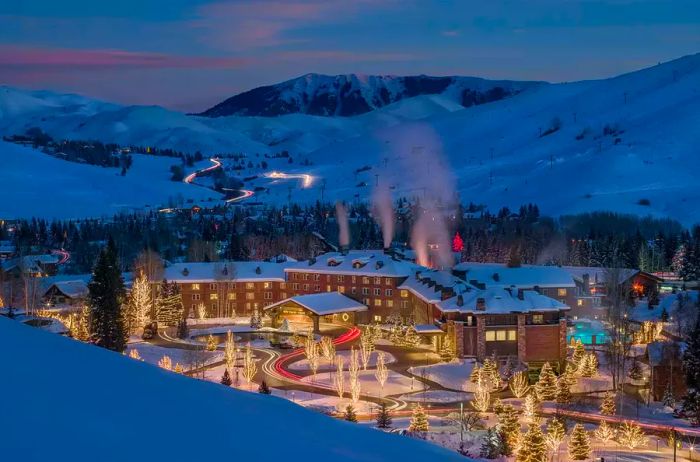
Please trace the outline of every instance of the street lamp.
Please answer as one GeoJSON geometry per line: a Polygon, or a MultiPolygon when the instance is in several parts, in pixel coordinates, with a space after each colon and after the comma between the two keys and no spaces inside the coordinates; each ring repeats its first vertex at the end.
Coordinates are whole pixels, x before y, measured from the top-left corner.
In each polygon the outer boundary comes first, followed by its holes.
{"type": "Polygon", "coordinates": [[[694,447],[695,446],[691,445],[689,447],[689,457],[691,462],[693,461],[693,455],[694,447]]]}

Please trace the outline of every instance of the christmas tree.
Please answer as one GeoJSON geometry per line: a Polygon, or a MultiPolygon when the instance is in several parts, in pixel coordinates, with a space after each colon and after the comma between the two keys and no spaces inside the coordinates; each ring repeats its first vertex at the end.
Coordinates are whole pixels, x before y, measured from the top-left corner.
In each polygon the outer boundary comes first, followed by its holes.
{"type": "Polygon", "coordinates": [[[598,368],[598,364],[597,355],[594,353],[587,353],[579,364],[579,374],[583,377],[592,377],[596,375],[598,368]]]}
{"type": "Polygon", "coordinates": [[[632,450],[641,447],[646,446],[647,442],[646,436],[639,425],[630,421],[625,421],[620,428],[618,438],[619,443],[632,450]]]}
{"type": "Polygon", "coordinates": [[[607,443],[613,440],[616,432],[614,428],[605,421],[602,421],[598,427],[594,432],[594,436],[600,440],[604,443],[607,443]]]}
{"type": "Polygon", "coordinates": [[[206,346],[206,350],[209,351],[216,351],[217,347],[217,341],[215,337],[213,335],[209,334],[207,338],[206,346]]]}
{"type": "Polygon", "coordinates": [[[125,326],[122,310],[122,304],[125,298],[124,284],[118,260],[118,253],[114,241],[110,238],[107,245],[100,253],[94,268],[92,279],[88,286],[89,291],[88,298],[88,303],[90,310],[91,331],[95,344],[104,348],[120,352],[124,351],[129,336],[125,326]]]}
{"type": "Polygon", "coordinates": [[[570,437],[568,449],[570,458],[574,460],[584,460],[590,457],[591,450],[589,438],[588,434],[582,424],[576,424],[573,429],[570,437]]]}
{"type": "Polygon", "coordinates": [[[487,431],[485,435],[482,440],[482,443],[480,451],[480,457],[488,459],[495,459],[501,455],[501,446],[502,446],[500,434],[495,428],[491,427],[487,431]]]}
{"type": "Polygon", "coordinates": [[[503,438],[503,441],[507,443],[507,450],[502,453],[505,455],[510,455],[510,448],[514,448],[517,444],[520,433],[520,426],[518,414],[513,405],[509,404],[504,404],[501,412],[498,416],[499,421],[498,424],[498,428],[503,438]]]}
{"type": "Polygon", "coordinates": [[[547,448],[544,435],[539,425],[534,423],[529,425],[528,430],[522,437],[516,456],[516,462],[542,462],[546,460],[547,448]]]}
{"type": "Polygon", "coordinates": [[[484,362],[482,370],[481,368],[482,379],[488,387],[492,390],[496,390],[500,388],[501,384],[501,380],[500,375],[498,369],[498,365],[497,360],[495,357],[491,358],[487,358],[484,362]]]}
{"type": "Polygon", "coordinates": [[[454,237],[452,243],[452,248],[453,252],[457,252],[461,253],[464,249],[464,245],[463,240],[458,232],[457,232],[454,237]]]}
{"type": "Polygon", "coordinates": [[[533,422],[537,419],[537,415],[540,411],[541,404],[535,392],[531,391],[527,396],[524,403],[524,414],[527,419],[533,422]]]}
{"type": "Polygon", "coordinates": [[[634,359],[628,375],[630,379],[634,381],[638,381],[642,379],[643,377],[641,369],[639,362],[636,357],[634,359]]]}
{"type": "Polygon", "coordinates": [[[250,327],[254,329],[260,329],[262,326],[262,319],[257,308],[255,308],[251,316],[250,323],[250,327]]]}
{"type": "Polygon", "coordinates": [[[574,352],[573,353],[571,362],[573,363],[575,369],[578,370],[586,354],[585,349],[580,339],[578,339],[574,348],[574,352]]]}
{"type": "Polygon", "coordinates": [[[542,401],[552,400],[556,398],[557,390],[557,379],[549,363],[545,362],[540,372],[538,381],[535,387],[538,398],[542,401]]]}
{"type": "Polygon", "coordinates": [[[357,422],[357,417],[354,408],[352,404],[349,404],[346,408],[343,418],[347,421],[352,422],[357,422]]]}
{"type": "Polygon", "coordinates": [[[177,328],[177,334],[178,338],[183,339],[187,339],[189,332],[187,324],[187,322],[184,318],[179,321],[177,328]]]}
{"type": "Polygon", "coordinates": [[[569,385],[566,377],[563,375],[557,380],[557,384],[556,403],[566,405],[571,403],[571,394],[569,385]]]}
{"type": "Polygon", "coordinates": [[[672,392],[670,378],[669,381],[665,389],[664,394],[662,400],[663,405],[672,408],[675,406],[675,399],[672,392]]]}
{"type": "Polygon", "coordinates": [[[232,385],[232,381],[228,371],[228,369],[225,369],[224,373],[221,379],[220,383],[226,386],[230,386],[232,385]]]}
{"type": "Polygon", "coordinates": [[[427,416],[423,408],[419,403],[414,408],[409,427],[409,431],[414,432],[427,432],[429,429],[429,424],[427,416]]]}
{"type": "Polygon", "coordinates": [[[259,386],[258,391],[261,394],[266,394],[270,395],[271,393],[271,391],[265,380],[262,380],[262,381],[259,386]]]}
{"type": "Polygon", "coordinates": [[[392,419],[391,418],[390,413],[385,402],[382,402],[380,405],[379,411],[376,418],[377,428],[384,429],[390,428],[392,423],[392,419]]]}
{"type": "Polygon", "coordinates": [[[552,418],[547,425],[547,432],[545,436],[545,440],[548,447],[551,451],[557,451],[559,447],[565,436],[566,431],[565,427],[563,423],[560,419],[556,418],[552,418]]]}
{"type": "Polygon", "coordinates": [[[600,407],[600,411],[601,415],[614,415],[616,411],[615,398],[614,394],[608,390],[605,394],[600,407]]]}

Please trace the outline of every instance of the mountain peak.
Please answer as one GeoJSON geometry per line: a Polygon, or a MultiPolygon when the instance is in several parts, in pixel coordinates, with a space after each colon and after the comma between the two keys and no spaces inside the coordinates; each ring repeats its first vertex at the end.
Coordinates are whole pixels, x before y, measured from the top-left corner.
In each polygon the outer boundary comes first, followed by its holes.
{"type": "Polygon", "coordinates": [[[308,73],[301,76],[273,85],[258,87],[231,97],[198,115],[207,117],[238,116],[276,116],[295,113],[325,116],[353,116],[371,111],[407,98],[423,95],[444,95],[465,107],[497,100],[510,96],[541,82],[494,81],[472,77],[415,75],[409,76],[355,74],[328,75],[308,73]]]}

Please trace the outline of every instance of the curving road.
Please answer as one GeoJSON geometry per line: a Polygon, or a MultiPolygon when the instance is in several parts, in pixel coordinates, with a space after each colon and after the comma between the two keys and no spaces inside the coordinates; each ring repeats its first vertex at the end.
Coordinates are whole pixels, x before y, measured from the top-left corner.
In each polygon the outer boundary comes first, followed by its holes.
{"type": "MultiPolygon", "coordinates": [[[[187,184],[197,185],[194,181],[197,177],[202,176],[222,167],[222,163],[216,158],[210,158],[209,161],[213,163],[211,166],[198,170],[186,176],[182,181],[187,184]]],[[[243,200],[253,196],[254,192],[250,190],[221,188],[222,190],[227,192],[225,200],[226,203],[231,203],[243,200]],[[237,193],[239,194],[231,198],[229,192],[237,193]]],[[[198,186],[206,187],[213,190],[214,189],[207,186],[199,185],[198,186]]]]}

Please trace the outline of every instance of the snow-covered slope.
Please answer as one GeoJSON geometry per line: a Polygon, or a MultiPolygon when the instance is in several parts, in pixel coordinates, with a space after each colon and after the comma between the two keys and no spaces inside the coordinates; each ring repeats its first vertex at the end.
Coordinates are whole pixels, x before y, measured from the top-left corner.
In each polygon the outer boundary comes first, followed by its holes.
{"type": "Polygon", "coordinates": [[[348,74],[342,75],[325,75],[312,73],[274,85],[259,87],[232,97],[201,113],[205,117],[217,117],[234,115],[255,116],[276,116],[293,113],[298,113],[327,116],[351,116],[366,113],[404,99],[422,95],[442,95],[457,104],[467,107],[501,99],[533,86],[541,85],[543,82],[492,81],[478,78],[452,76],[448,77],[371,75],[348,74]]]}
{"type": "Polygon", "coordinates": [[[126,176],[121,176],[119,169],[68,162],[42,153],[36,150],[0,141],[0,207],[0,218],[26,218],[33,217],[56,218],[72,218],[110,216],[119,212],[130,212],[174,204],[190,199],[201,204],[210,198],[219,199],[220,195],[210,190],[170,180],[169,165],[179,163],[179,159],[133,154],[133,164],[126,176]]]}
{"type": "Polygon", "coordinates": [[[391,461],[466,460],[458,455],[421,441],[377,431],[358,425],[332,419],[276,397],[239,391],[216,384],[188,378],[121,355],[22,325],[0,316],[0,349],[5,352],[0,392],[4,397],[0,416],[3,432],[0,459],[10,461],[94,461],[161,460],[170,462],[226,459],[263,461],[298,460],[327,461],[391,461]]]}

